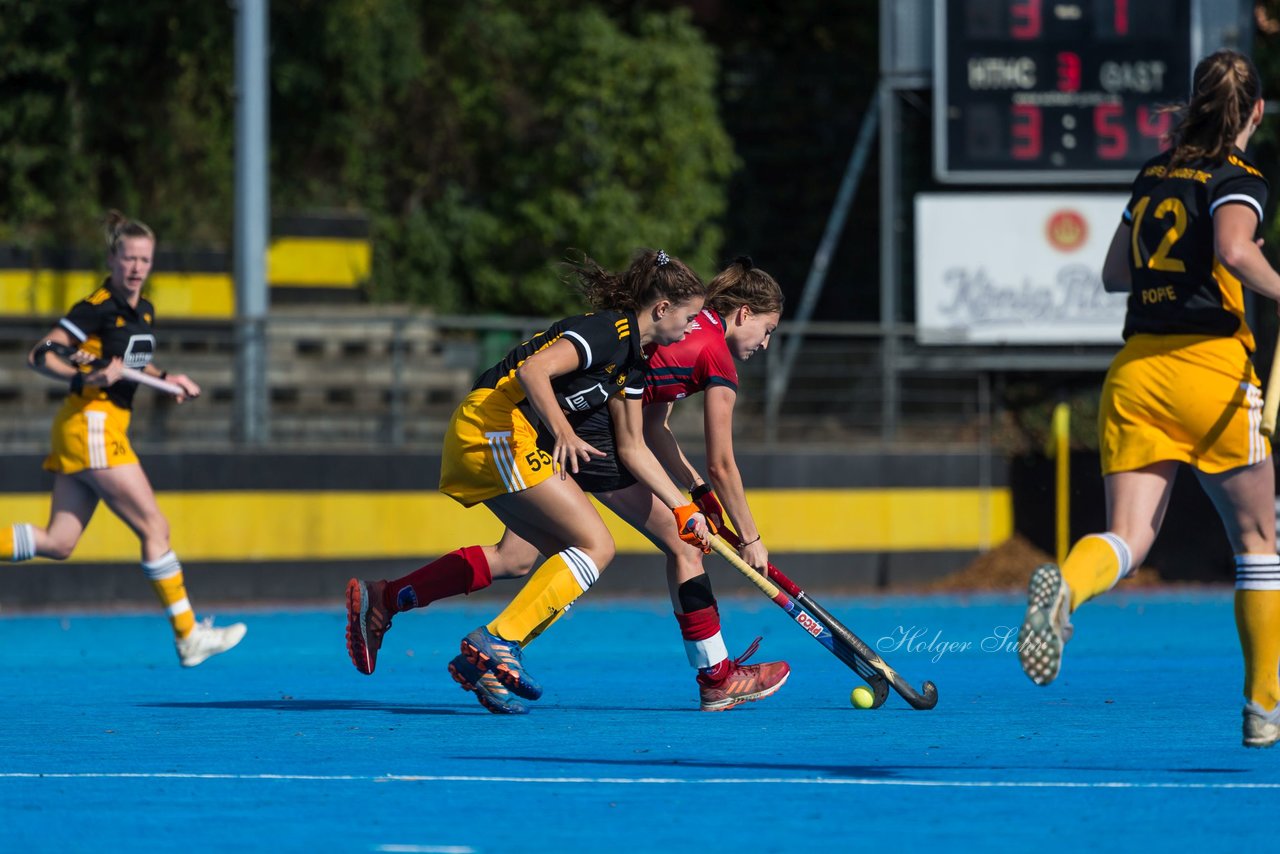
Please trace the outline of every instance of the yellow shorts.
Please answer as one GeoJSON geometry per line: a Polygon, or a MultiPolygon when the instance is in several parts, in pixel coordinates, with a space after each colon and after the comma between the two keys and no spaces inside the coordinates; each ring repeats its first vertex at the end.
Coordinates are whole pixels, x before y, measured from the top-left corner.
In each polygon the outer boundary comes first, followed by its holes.
{"type": "Polygon", "coordinates": [[[503,494],[520,492],[546,480],[553,475],[552,456],[537,447],[537,433],[522,411],[516,408],[507,396],[492,389],[480,389],[470,393],[454,412],[444,441],[439,490],[467,507],[503,494]]]}
{"type": "Polygon", "coordinates": [[[1184,462],[1203,472],[1213,474],[1260,462],[1270,456],[1270,444],[1260,432],[1262,394],[1251,360],[1238,338],[1188,335],[1133,335],[1112,363],[1102,391],[1099,415],[1100,448],[1103,474],[1135,470],[1160,461],[1172,460],[1184,462]]]}
{"type": "Polygon", "coordinates": [[[106,399],[88,401],[72,394],[66,400],[54,418],[51,431],[51,452],[43,464],[44,469],[57,473],[72,474],[85,470],[100,470],[139,462],[127,436],[131,413],[106,399]]]}

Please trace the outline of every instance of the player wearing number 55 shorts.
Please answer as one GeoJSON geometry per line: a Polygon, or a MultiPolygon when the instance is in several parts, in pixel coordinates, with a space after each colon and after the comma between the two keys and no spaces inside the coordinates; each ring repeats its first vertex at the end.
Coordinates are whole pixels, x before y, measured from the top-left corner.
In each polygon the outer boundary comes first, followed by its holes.
{"type": "Polygon", "coordinates": [[[1102,278],[1108,290],[1129,292],[1124,347],[1112,363],[1104,384],[1099,415],[1100,445],[1106,492],[1107,531],[1078,540],[1061,566],[1044,565],[1033,572],[1019,647],[1023,669],[1036,684],[1049,684],[1059,673],[1064,645],[1071,635],[1069,614],[1087,600],[1107,590],[1145,559],[1164,518],[1178,466],[1189,465],[1214,503],[1236,556],[1236,619],[1245,662],[1243,731],[1245,746],[1266,747],[1280,739],[1280,561],[1276,554],[1274,472],[1268,440],[1260,431],[1263,399],[1251,359],[1255,343],[1244,314],[1244,288],[1280,300],[1280,279],[1255,242],[1267,198],[1268,183],[1244,152],[1265,110],[1257,70],[1243,54],[1221,50],[1196,65],[1191,101],[1184,107],[1169,150],[1145,164],[1134,181],[1130,200],[1108,250],[1102,278]]]}
{"type": "MultiPolygon", "coordinates": [[[[766,347],[781,317],[783,294],[776,280],[742,256],[712,280],[705,306],[681,342],[654,348],[649,355],[643,403],[645,441],[677,482],[690,484],[693,498],[718,527],[724,513],[711,486],[692,468],[667,424],[672,404],[702,396],[708,470],[734,525],[743,537],[742,557],[755,567],[768,567],[768,554],[749,508],[733,449],[733,409],[737,399],[738,373],[734,360],[745,360],[766,347]]],[[[667,582],[688,661],[695,670],[701,709],[718,712],[774,694],[789,676],[786,662],[744,663],[756,645],[737,658],[730,658],[722,633],[719,609],[699,550],[686,547],[666,507],[622,465],[615,451],[614,427],[608,409],[597,409],[573,424],[576,434],[606,455],[583,462],[574,477],[579,486],[648,538],[666,557],[667,582]]],[[[507,529],[498,544],[466,546],[389,582],[370,582],[384,590],[385,608],[391,615],[486,587],[494,579],[524,578],[536,565],[541,555],[533,545],[507,529]]],[[[353,660],[367,674],[375,656],[369,654],[353,660]]]]}
{"type": "Polygon", "coordinates": [[[562,340],[574,346],[582,367],[550,381],[566,420],[575,429],[593,412],[604,407],[610,397],[618,394],[637,399],[643,396],[645,361],[634,311],[607,311],[561,319],[512,350],[497,364],[482,374],[455,412],[445,436],[439,490],[468,507],[502,494],[524,491],[554,475],[551,454],[539,446],[539,427],[544,434],[542,444],[548,448],[554,441],[541,422],[515,373],[530,356],[562,340]]]}
{"type": "Polygon", "coordinates": [[[23,523],[0,529],[0,555],[16,562],[41,557],[63,560],[71,555],[100,500],[140,538],[142,567],[171,621],[180,664],[189,668],[233,647],[246,634],[244,624],[215,628],[210,622],[198,623],[186,592],[181,564],[170,547],[168,522],[158,507],[152,487],[129,442],[128,427],[137,383],[121,377],[126,368],[166,379],[180,392],[174,396],[179,403],[200,393],[199,385],[183,374],[171,376],[151,364],[155,348],[153,305],[141,295],[151,269],[156,240],[150,228],[113,210],[106,221],[110,276],[90,296],[73,306],[27,357],[31,367],[49,378],[69,384],[69,394],[53,421],[50,453],[43,466],[55,474],[49,523],[43,528],[23,523]],[[64,362],[50,354],[74,349],[78,355],[64,362]]]}
{"type": "MultiPolygon", "coordinates": [[[[454,415],[444,443],[440,490],[466,506],[482,503],[513,533],[548,557],[502,614],[462,639],[461,654],[448,665],[451,675],[493,713],[523,714],[542,691],[523,664],[523,648],[593,584],[615,554],[614,542],[602,519],[571,475],[589,459],[604,455],[578,435],[574,426],[606,406],[620,424],[617,454],[673,515],[685,542],[707,548],[705,518],[671,481],[644,442],[641,417],[647,344],[669,344],[683,339],[703,306],[706,287],[683,263],[661,251],[645,250],[620,275],[607,272],[588,259],[572,266],[586,296],[597,312],[563,319],[519,346],[481,377],[454,415]]],[[[348,585],[347,652],[361,673],[373,673],[378,649],[392,614],[417,603],[388,601],[388,583],[351,579],[348,585]]],[[[463,576],[464,591],[488,585],[487,569],[468,565],[485,577],[463,576]]]]}

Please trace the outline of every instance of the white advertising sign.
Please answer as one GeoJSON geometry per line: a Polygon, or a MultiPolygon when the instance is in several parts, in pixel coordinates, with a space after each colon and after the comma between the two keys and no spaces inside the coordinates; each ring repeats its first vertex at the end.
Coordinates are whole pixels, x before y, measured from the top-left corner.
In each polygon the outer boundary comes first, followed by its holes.
{"type": "Polygon", "coordinates": [[[918,341],[923,344],[1120,344],[1127,294],[1108,294],[1103,290],[1100,275],[1106,251],[1129,197],[1123,194],[920,194],[915,199],[916,317],[918,341]]]}

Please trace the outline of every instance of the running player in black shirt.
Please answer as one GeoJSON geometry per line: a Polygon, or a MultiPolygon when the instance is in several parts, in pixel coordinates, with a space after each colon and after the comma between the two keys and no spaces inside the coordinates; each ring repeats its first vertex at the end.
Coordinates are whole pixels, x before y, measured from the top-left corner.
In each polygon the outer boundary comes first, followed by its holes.
{"type": "MultiPolygon", "coordinates": [[[[522,664],[522,648],[593,584],[615,554],[614,542],[604,522],[573,477],[583,462],[604,455],[575,433],[574,424],[606,405],[618,425],[617,453],[630,470],[673,512],[683,540],[709,550],[704,516],[673,484],[644,442],[641,411],[647,344],[668,344],[682,339],[703,306],[706,287],[683,263],[661,251],[645,251],[620,275],[609,274],[588,259],[576,269],[588,299],[598,311],[564,319],[520,345],[481,377],[455,412],[443,448],[440,490],[467,507],[481,502],[511,530],[548,557],[503,612],[462,639],[462,653],[448,665],[453,677],[494,713],[523,714],[529,709],[520,699],[537,699],[542,691],[522,664]]],[[[394,610],[386,600],[388,583],[351,579],[347,587],[349,656],[363,673],[373,673],[377,652],[394,610]]]]}
{"type": "Polygon", "coordinates": [[[71,555],[100,500],[139,537],[143,568],[171,620],[180,664],[189,668],[236,645],[246,633],[243,623],[214,628],[209,621],[197,622],[185,589],[181,564],[170,547],[169,523],[158,507],[152,487],[126,435],[137,383],[120,378],[124,367],[164,378],[183,390],[177,402],[199,395],[199,386],[184,374],[170,375],[152,365],[156,341],[152,330],[154,306],[140,294],[150,272],[156,242],[152,229],[113,210],[106,220],[110,277],[88,297],[75,305],[31,352],[27,360],[35,371],[69,385],[71,391],[55,417],[51,431],[52,449],[43,466],[55,474],[49,522],[44,529],[28,523],[0,529],[0,555],[16,562],[41,557],[63,560],[71,555]],[[76,347],[85,357],[106,360],[101,368],[76,367],[49,356],[45,342],[76,347]]]}
{"type": "Polygon", "coordinates": [[[1251,359],[1255,341],[1244,317],[1243,286],[1272,299],[1280,298],[1280,276],[1268,263],[1255,240],[1266,201],[1267,182],[1244,152],[1264,113],[1258,71],[1244,54],[1223,50],[1203,59],[1195,70],[1192,96],[1173,135],[1172,148],[1145,164],[1134,181],[1131,198],[1108,251],[1102,278],[1109,291],[1129,291],[1124,346],[1111,365],[1104,385],[1099,416],[1101,458],[1106,487],[1107,531],[1078,540],[1061,566],[1041,565],[1032,576],[1019,649],[1024,672],[1039,685],[1049,684],[1060,671],[1063,647],[1071,635],[1070,613],[1087,600],[1106,591],[1144,560],[1161,526],[1179,463],[1190,465],[1214,503],[1236,555],[1236,617],[1245,663],[1244,745],[1264,748],[1280,739],[1280,559],[1276,555],[1274,470],[1268,441],[1259,431],[1263,398],[1251,359]]]}
{"type": "MultiPolygon", "coordinates": [[[[691,483],[693,499],[717,528],[724,514],[716,495],[683,455],[667,421],[672,403],[705,391],[704,427],[710,472],[726,496],[731,518],[746,540],[740,554],[752,566],[767,567],[769,557],[749,508],[734,455],[732,422],[738,379],[734,358],[744,360],[767,345],[781,315],[783,296],[777,281],[746,258],[739,258],[709,284],[706,304],[687,336],[675,344],[649,348],[644,398],[645,436],[655,454],[677,481],[691,483]]],[[[573,419],[575,432],[608,456],[586,460],[574,476],[581,487],[647,537],[666,555],[667,581],[689,663],[696,669],[701,709],[719,711],[774,694],[789,677],[787,662],[745,663],[756,644],[736,658],[730,658],[722,635],[719,609],[699,551],[682,542],[667,507],[618,463],[609,410],[597,409],[573,419]]],[[[382,604],[366,611],[364,621],[384,625],[391,616],[446,598],[485,589],[494,579],[524,578],[541,558],[535,548],[508,529],[495,545],[461,547],[393,581],[352,581],[358,597],[361,589],[381,591],[382,604]]],[[[384,634],[359,629],[359,612],[355,612],[357,624],[351,636],[371,638],[352,659],[358,670],[370,675],[384,634]]],[[[509,368],[507,359],[499,371],[490,371],[481,382],[486,384],[509,368]]],[[[513,355],[532,349],[523,345],[513,355]]]]}

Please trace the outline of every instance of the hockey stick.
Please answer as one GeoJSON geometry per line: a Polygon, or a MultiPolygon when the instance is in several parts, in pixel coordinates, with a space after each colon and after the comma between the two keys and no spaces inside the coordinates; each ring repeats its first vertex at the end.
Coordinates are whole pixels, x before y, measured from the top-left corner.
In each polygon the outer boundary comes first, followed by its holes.
{"type": "Polygon", "coordinates": [[[1267,383],[1265,390],[1260,431],[1264,436],[1272,437],[1276,426],[1278,410],[1280,412],[1280,340],[1278,338],[1267,383]]]}
{"type": "Polygon", "coordinates": [[[763,577],[737,555],[735,548],[740,538],[732,531],[724,527],[718,536],[711,536],[711,547],[790,615],[800,625],[865,680],[873,690],[873,708],[880,707],[887,697],[887,686],[893,688],[912,708],[925,710],[935,708],[938,698],[936,686],[927,679],[918,691],[905,680],[862,640],[810,597],[771,562],[768,567],[768,578],[763,577]]]}
{"type": "MultiPolygon", "coordinates": [[[[192,397],[185,389],[176,384],[133,368],[124,367],[120,378],[151,387],[174,396],[182,395],[192,397]]],[[[37,364],[42,364],[47,353],[51,352],[69,364],[79,367],[79,363],[71,360],[78,348],[52,341],[46,340],[35,356],[37,364]]],[[[95,358],[86,363],[94,369],[105,367],[109,364],[105,359],[95,358]]]]}

